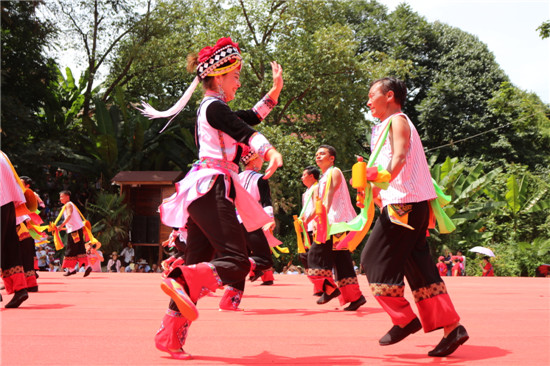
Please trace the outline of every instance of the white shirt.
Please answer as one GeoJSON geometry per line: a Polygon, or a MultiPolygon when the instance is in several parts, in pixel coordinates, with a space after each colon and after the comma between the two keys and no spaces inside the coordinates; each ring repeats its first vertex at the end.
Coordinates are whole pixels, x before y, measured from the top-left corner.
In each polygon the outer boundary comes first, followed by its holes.
{"type": "Polygon", "coordinates": [[[135,253],[134,248],[126,247],[122,250],[121,255],[126,263],[129,263],[135,255],[135,253]]]}

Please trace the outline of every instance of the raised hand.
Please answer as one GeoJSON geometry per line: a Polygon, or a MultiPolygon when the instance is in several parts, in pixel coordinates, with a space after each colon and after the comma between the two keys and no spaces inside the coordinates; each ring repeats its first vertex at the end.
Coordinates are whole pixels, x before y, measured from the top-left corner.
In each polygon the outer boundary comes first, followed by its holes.
{"type": "Polygon", "coordinates": [[[267,179],[273,175],[277,169],[283,165],[283,160],[282,156],[278,151],[273,148],[269,150],[268,150],[267,154],[266,159],[269,163],[268,162],[268,166],[265,171],[263,179],[267,179]]]}
{"type": "Polygon", "coordinates": [[[269,95],[273,100],[278,101],[279,95],[283,87],[284,82],[283,81],[282,72],[283,74],[282,66],[273,60],[270,64],[272,68],[273,78],[273,86],[269,92],[269,95]]]}

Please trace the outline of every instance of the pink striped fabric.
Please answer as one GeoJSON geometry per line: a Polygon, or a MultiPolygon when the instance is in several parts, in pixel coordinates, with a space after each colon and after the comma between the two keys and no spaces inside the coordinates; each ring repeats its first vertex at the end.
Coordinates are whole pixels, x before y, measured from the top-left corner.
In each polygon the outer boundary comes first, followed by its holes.
{"type": "MultiPolygon", "coordinates": [[[[337,167],[331,167],[321,177],[319,181],[319,196],[324,198],[325,192],[324,193],[326,187],[329,174],[331,174],[333,169],[341,176],[341,184],[333,193],[332,202],[327,214],[328,221],[331,224],[350,221],[357,215],[351,202],[350,196],[344,175],[337,167]]],[[[325,206],[326,202],[324,202],[325,206]]]]}
{"type": "MultiPolygon", "coordinates": [[[[399,115],[403,115],[407,120],[411,130],[410,145],[405,164],[397,177],[390,183],[390,187],[386,190],[382,190],[380,194],[382,200],[383,206],[390,204],[422,202],[436,198],[436,194],[433,185],[423,146],[417,131],[410,119],[403,113],[398,113],[389,117],[381,123],[373,127],[373,131],[371,139],[371,151],[376,147],[372,146],[378,141],[378,137],[392,117],[399,115]]],[[[374,165],[380,165],[385,168],[389,166],[392,156],[390,141],[389,136],[385,142],[377,159],[374,165]]]]}

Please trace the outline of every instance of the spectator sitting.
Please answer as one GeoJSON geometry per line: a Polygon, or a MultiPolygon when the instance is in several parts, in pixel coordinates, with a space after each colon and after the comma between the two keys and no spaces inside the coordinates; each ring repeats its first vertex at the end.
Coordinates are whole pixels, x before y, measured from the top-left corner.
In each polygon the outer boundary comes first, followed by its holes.
{"type": "Polygon", "coordinates": [[[151,268],[149,272],[152,273],[160,273],[162,272],[159,266],[155,263],[154,262],[151,266],[151,268]]]}
{"type": "Polygon", "coordinates": [[[49,264],[49,271],[52,272],[59,272],[59,267],[60,263],[59,259],[57,259],[55,260],[49,264]]]}
{"type": "Polygon", "coordinates": [[[150,267],[145,259],[141,258],[137,263],[136,265],[137,269],[136,272],[145,272],[145,273],[149,272],[151,268],[150,267]]]}
{"type": "Polygon", "coordinates": [[[107,272],[120,272],[121,262],[118,258],[118,256],[117,252],[113,252],[111,256],[111,258],[108,262],[107,267],[107,272]]]}
{"type": "Polygon", "coordinates": [[[288,268],[287,274],[300,274],[300,273],[297,268],[296,266],[292,265],[291,264],[288,268]]]}

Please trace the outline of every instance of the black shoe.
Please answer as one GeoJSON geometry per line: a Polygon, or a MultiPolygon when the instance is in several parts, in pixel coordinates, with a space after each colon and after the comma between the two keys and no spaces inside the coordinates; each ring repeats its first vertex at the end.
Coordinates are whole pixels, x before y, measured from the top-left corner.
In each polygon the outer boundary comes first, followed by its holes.
{"type": "Polygon", "coordinates": [[[384,346],[394,344],[399,342],[411,334],[415,333],[423,328],[418,318],[415,318],[409,323],[404,327],[402,328],[396,325],[391,328],[386,335],[384,335],[379,341],[379,345],[384,346]]]}
{"type": "Polygon", "coordinates": [[[259,285],[273,285],[274,282],[272,281],[266,281],[264,282],[263,282],[259,285]]]}
{"type": "Polygon", "coordinates": [[[74,271],[67,271],[62,275],[64,276],[68,276],[75,275],[77,273],[76,270],[72,270],[74,271]]]}
{"type": "Polygon", "coordinates": [[[92,271],[92,267],[90,266],[88,267],[87,267],[83,276],[84,277],[85,277],[89,276],[92,271]]]}
{"type": "Polygon", "coordinates": [[[27,292],[38,292],[38,286],[32,286],[34,287],[29,287],[27,288],[27,292]]]}
{"type": "Polygon", "coordinates": [[[28,299],[28,294],[26,289],[22,289],[22,290],[17,291],[16,290],[14,295],[8,304],[5,305],[5,308],[16,308],[20,306],[24,301],[28,299]]]}
{"type": "Polygon", "coordinates": [[[326,293],[326,292],[322,294],[320,298],[318,299],[317,304],[324,304],[328,302],[334,298],[339,296],[341,293],[339,289],[337,287],[330,295],[326,293]]]}
{"type": "Polygon", "coordinates": [[[264,274],[264,271],[257,271],[259,272],[253,271],[253,273],[249,278],[250,281],[253,282],[257,280],[259,278],[264,274]]]}
{"type": "Polygon", "coordinates": [[[449,355],[453,353],[457,348],[468,340],[469,336],[465,328],[461,325],[458,325],[447,337],[443,337],[439,344],[431,351],[427,355],[434,357],[444,357],[449,355]]]}
{"type": "Polygon", "coordinates": [[[362,295],[361,294],[360,298],[350,303],[351,304],[343,309],[343,310],[348,311],[356,311],[356,310],[367,302],[366,298],[362,295]]]}
{"type": "Polygon", "coordinates": [[[323,294],[323,292],[321,291],[319,292],[317,292],[312,295],[314,296],[321,297],[323,294]]]}

